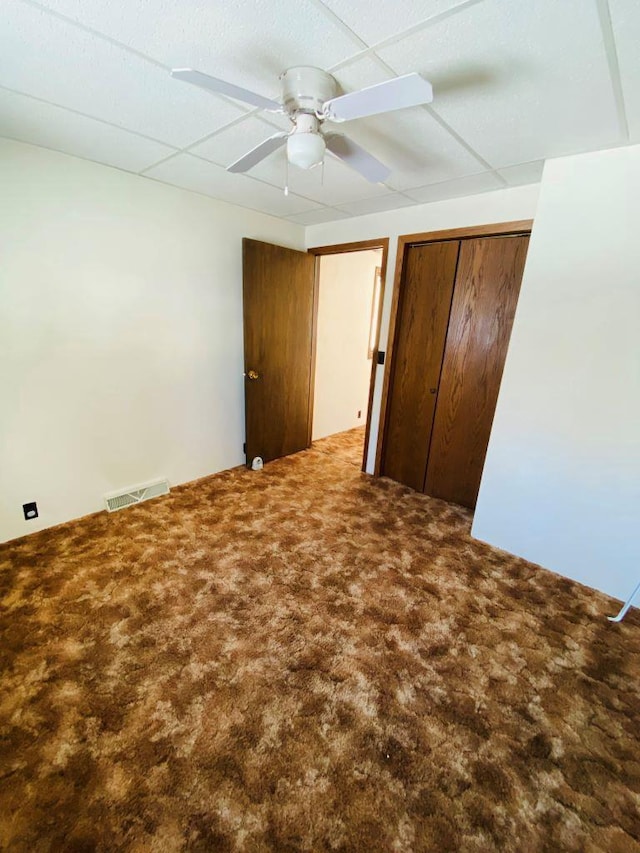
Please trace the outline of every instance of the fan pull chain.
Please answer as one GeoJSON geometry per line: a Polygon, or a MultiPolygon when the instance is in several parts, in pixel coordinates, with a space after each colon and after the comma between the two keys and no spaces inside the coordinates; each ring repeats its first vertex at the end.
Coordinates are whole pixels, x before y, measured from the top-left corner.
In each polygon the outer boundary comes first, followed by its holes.
{"type": "Polygon", "coordinates": [[[289,193],[289,163],[288,158],[285,154],[285,181],[284,192],[285,198],[289,193]]]}

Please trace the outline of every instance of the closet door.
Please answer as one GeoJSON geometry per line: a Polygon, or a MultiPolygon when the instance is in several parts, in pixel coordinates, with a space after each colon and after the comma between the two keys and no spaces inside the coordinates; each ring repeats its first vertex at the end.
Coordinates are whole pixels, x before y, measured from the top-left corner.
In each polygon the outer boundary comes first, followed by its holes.
{"type": "Polygon", "coordinates": [[[470,507],[475,506],[508,345],[523,272],[529,236],[516,236],[463,240],[461,246],[439,390],[424,490],[429,495],[470,507]]]}
{"type": "Polygon", "coordinates": [[[407,247],[405,254],[404,269],[396,329],[396,345],[392,363],[381,473],[419,491],[423,489],[437,393],[450,309],[459,248],[459,240],[407,247]]]}

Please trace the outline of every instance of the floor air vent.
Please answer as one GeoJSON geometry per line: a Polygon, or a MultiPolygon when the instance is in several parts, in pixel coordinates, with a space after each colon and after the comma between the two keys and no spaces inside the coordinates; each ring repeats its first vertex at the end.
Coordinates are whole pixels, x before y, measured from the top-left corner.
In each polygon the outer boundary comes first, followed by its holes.
{"type": "Polygon", "coordinates": [[[111,512],[130,506],[155,497],[168,494],[170,490],[168,480],[164,479],[122,490],[105,495],[105,501],[106,509],[111,512]]]}

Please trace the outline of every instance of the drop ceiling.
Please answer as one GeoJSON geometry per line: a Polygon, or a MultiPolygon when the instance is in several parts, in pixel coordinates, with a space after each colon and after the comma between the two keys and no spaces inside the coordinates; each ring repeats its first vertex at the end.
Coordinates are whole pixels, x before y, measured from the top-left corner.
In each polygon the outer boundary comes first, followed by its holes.
{"type": "Polygon", "coordinates": [[[78,156],[306,225],[538,181],[544,159],[640,141],[640,4],[634,0],[133,0],[3,0],[0,27],[0,135],[78,156]],[[416,70],[434,83],[434,104],[347,123],[340,128],[393,170],[385,184],[371,184],[329,155],[323,167],[306,172],[290,167],[288,197],[283,192],[286,176],[284,151],[277,152],[246,175],[228,174],[225,167],[260,141],[287,125],[287,120],[169,78],[170,67],[191,67],[278,99],[278,75],[286,68],[304,63],[331,71],[345,93],[416,70]]]}

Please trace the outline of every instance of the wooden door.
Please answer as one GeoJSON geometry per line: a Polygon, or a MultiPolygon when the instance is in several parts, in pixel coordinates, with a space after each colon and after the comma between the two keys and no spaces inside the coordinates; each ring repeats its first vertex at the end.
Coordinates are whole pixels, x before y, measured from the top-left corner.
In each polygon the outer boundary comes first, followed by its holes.
{"type": "Polygon", "coordinates": [[[529,236],[511,236],[463,240],[461,246],[426,476],[423,490],[429,495],[470,507],[475,506],[523,272],[529,236]]]}
{"type": "Polygon", "coordinates": [[[392,365],[381,470],[382,474],[418,490],[423,489],[438,386],[454,283],[460,241],[449,241],[408,247],[405,253],[403,277],[397,319],[396,345],[392,365]]]}
{"type": "Polygon", "coordinates": [[[310,254],[249,239],[243,239],[243,290],[245,381],[246,454],[248,464],[258,455],[266,462],[307,448],[311,439],[311,393],[314,305],[315,258],[310,254]]]}

